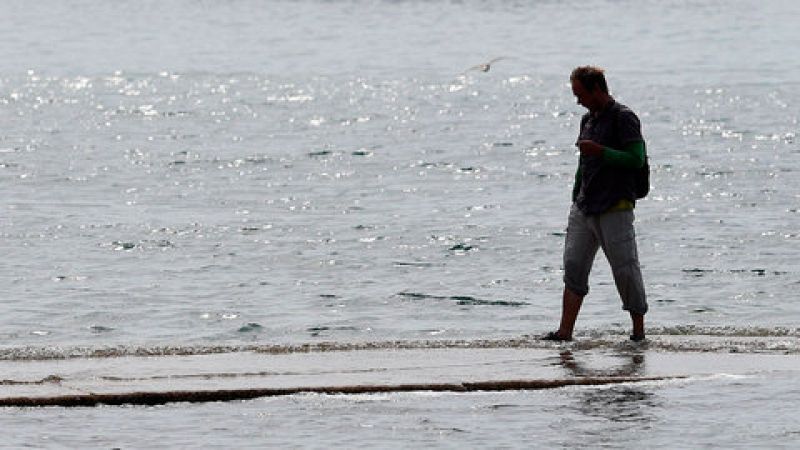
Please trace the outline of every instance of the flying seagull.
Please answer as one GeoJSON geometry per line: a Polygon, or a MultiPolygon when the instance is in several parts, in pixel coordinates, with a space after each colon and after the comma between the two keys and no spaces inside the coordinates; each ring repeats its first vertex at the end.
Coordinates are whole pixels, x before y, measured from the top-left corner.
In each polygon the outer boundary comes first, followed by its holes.
{"type": "Polygon", "coordinates": [[[467,82],[468,73],[473,70],[480,71],[485,73],[489,71],[494,63],[509,58],[503,57],[494,58],[487,62],[473,66],[463,72],[457,76],[455,80],[451,83],[450,88],[450,92],[453,92],[461,90],[466,86],[467,82]]]}
{"type": "Polygon", "coordinates": [[[478,70],[483,72],[487,72],[491,69],[491,65],[498,61],[506,59],[508,59],[504,57],[498,57],[492,59],[488,62],[476,65],[466,70],[465,73],[471,70],[478,70]]]}

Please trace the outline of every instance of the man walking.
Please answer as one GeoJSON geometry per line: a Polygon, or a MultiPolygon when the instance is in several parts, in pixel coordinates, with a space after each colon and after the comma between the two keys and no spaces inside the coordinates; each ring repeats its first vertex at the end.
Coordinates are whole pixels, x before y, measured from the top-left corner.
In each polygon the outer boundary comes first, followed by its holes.
{"type": "Polygon", "coordinates": [[[641,132],[639,119],[630,109],[614,100],[609,93],[603,70],[592,66],[575,68],[570,77],[573,92],[579,104],[589,110],[582,118],[577,145],[580,155],[572,196],[573,203],[569,215],[564,254],[564,288],[560,329],[546,335],[543,339],[561,341],[571,340],[575,323],[584,298],[589,291],[588,278],[598,248],[602,248],[611,267],[615,283],[625,309],[630,313],[633,326],[632,341],[644,340],[644,316],[648,309],[635,240],[633,209],[637,198],[636,181],[637,171],[645,165],[645,144],[641,132]]]}

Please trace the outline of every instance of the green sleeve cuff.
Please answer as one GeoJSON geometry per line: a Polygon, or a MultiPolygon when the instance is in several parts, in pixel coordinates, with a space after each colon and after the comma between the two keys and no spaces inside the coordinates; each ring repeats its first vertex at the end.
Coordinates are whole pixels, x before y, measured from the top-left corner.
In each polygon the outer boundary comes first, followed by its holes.
{"type": "Polygon", "coordinates": [[[580,167],[579,165],[577,170],[576,170],[572,193],[572,201],[574,202],[577,198],[580,188],[582,177],[582,172],[580,167]]]}
{"type": "Polygon", "coordinates": [[[603,156],[603,162],[609,166],[633,169],[637,169],[643,166],[645,159],[645,144],[641,141],[636,141],[626,145],[623,150],[618,150],[608,147],[604,147],[603,156]]]}

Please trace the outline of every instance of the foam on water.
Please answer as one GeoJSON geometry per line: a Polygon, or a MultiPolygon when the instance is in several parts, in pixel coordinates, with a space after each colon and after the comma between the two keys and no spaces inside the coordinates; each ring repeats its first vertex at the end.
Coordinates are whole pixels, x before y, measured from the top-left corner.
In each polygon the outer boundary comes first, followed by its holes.
{"type": "Polygon", "coordinates": [[[524,335],[516,337],[454,340],[446,339],[343,342],[330,341],[290,344],[260,344],[145,346],[121,345],[117,346],[17,347],[0,348],[0,359],[9,361],[69,359],[74,358],[110,358],[128,356],[182,356],[246,352],[269,354],[283,354],[317,352],[339,352],[394,349],[523,348],[562,348],[576,350],[596,350],[617,351],[641,348],[666,351],[683,352],[761,353],[800,354],[800,329],[780,329],[682,326],[651,330],[645,343],[628,342],[627,335],[616,330],[594,330],[577,334],[574,341],[565,343],[554,343],[541,340],[539,336],[524,335]]]}

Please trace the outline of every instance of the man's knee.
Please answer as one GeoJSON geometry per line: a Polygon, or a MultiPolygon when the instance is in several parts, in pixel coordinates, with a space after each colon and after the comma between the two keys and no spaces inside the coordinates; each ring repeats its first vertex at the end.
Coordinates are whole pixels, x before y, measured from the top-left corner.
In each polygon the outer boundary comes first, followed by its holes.
{"type": "Polygon", "coordinates": [[[624,309],[630,312],[643,315],[647,312],[648,308],[642,275],[637,262],[621,267],[613,269],[615,283],[619,294],[622,300],[624,309]]]}
{"type": "Polygon", "coordinates": [[[632,305],[624,304],[623,309],[631,313],[636,315],[643,316],[647,314],[649,307],[645,300],[639,301],[634,301],[632,305]]]}
{"type": "Polygon", "coordinates": [[[577,277],[571,276],[569,272],[565,270],[565,274],[563,280],[566,288],[573,294],[578,297],[583,297],[587,295],[589,291],[588,281],[582,277],[577,277]]]}
{"type": "Polygon", "coordinates": [[[584,297],[588,292],[588,273],[586,261],[581,258],[576,257],[572,255],[566,255],[564,259],[564,282],[567,288],[576,294],[584,297]]]}

